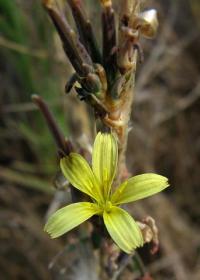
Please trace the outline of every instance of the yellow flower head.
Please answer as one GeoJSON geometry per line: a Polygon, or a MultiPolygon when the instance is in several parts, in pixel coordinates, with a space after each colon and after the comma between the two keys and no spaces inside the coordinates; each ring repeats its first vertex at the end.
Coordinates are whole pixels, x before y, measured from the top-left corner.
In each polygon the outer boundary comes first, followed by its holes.
{"type": "Polygon", "coordinates": [[[150,196],[163,190],[168,186],[168,182],[167,178],[157,174],[149,173],[135,176],[122,183],[114,192],[112,189],[112,184],[116,173],[118,160],[118,148],[116,139],[112,134],[106,133],[98,133],[95,140],[92,156],[92,169],[82,156],[76,153],[72,153],[68,156],[61,159],[60,166],[64,175],[73,186],[82,192],[87,194],[91,198],[92,202],[82,202],[74,203],[62,208],[54,213],[49,219],[44,229],[49,233],[52,238],[58,237],[69,231],[94,215],[102,215],[104,223],[110,235],[117,245],[126,253],[131,253],[134,249],[143,245],[143,238],[140,230],[137,224],[131,216],[119,206],[122,204],[132,202],[150,196]]]}

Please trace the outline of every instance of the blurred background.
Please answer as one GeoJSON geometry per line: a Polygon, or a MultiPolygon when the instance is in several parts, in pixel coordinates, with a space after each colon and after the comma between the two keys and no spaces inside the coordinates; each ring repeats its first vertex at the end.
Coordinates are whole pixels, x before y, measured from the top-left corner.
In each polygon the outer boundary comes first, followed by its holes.
{"type": "MultiPolygon", "coordinates": [[[[66,237],[53,241],[42,231],[46,216],[60,206],[56,203],[64,198],[65,191],[54,188],[63,182],[58,182],[59,167],[56,147],[41,114],[31,100],[31,95],[36,93],[42,96],[47,102],[65,135],[75,139],[80,146],[92,141],[91,125],[88,121],[88,108],[72,94],[66,97],[64,93],[64,86],[72,70],[64,54],[57,34],[42,6],[40,0],[0,0],[0,148],[0,279],[90,279],[79,275],[72,265],[77,264],[66,246],[66,237]],[[72,263],[69,267],[69,255],[72,263]]],[[[144,50],[145,60],[138,67],[136,86],[127,156],[129,169],[132,174],[154,171],[170,178],[171,187],[164,193],[132,205],[130,209],[135,216],[141,219],[148,215],[155,217],[160,233],[160,252],[153,257],[148,250],[141,252],[145,267],[155,279],[200,280],[200,117],[200,0],[157,0],[144,2],[144,8],[153,7],[158,10],[160,23],[158,35],[154,40],[141,42],[144,50]]],[[[98,1],[84,0],[101,45],[100,8],[98,1]]],[[[126,270],[121,279],[133,279],[126,270]]],[[[114,0],[115,10],[119,9],[119,0],[114,0]]],[[[66,13],[73,26],[70,12],[67,6],[66,13]]],[[[60,6],[66,1],[60,1],[60,6]]]]}

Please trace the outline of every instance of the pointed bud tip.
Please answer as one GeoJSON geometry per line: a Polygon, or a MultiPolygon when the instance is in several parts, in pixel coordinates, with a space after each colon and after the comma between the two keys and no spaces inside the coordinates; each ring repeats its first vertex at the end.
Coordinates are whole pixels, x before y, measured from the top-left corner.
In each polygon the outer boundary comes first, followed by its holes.
{"type": "Polygon", "coordinates": [[[32,94],[31,97],[31,98],[33,102],[38,102],[36,101],[41,100],[41,97],[40,96],[36,94],[32,94]]]}
{"type": "Polygon", "coordinates": [[[151,38],[155,37],[158,27],[159,23],[158,22],[157,11],[154,9],[150,9],[152,10],[143,11],[145,12],[140,13],[140,18],[142,22],[141,27],[141,32],[144,37],[151,38]]]}
{"type": "Polygon", "coordinates": [[[42,2],[43,6],[47,8],[51,8],[53,4],[53,0],[42,0],[42,2]]]}
{"type": "Polygon", "coordinates": [[[107,8],[112,6],[112,1],[110,0],[100,0],[101,3],[104,8],[107,8]]]}

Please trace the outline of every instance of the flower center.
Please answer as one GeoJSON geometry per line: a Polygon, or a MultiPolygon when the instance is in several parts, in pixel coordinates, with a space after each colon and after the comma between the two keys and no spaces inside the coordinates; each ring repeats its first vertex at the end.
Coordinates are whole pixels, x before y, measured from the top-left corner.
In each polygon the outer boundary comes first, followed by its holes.
{"type": "Polygon", "coordinates": [[[108,212],[107,213],[111,212],[112,207],[112,203],[110,201],[106,201],[105,205],[104,206],[104,211],[108,212]]]}

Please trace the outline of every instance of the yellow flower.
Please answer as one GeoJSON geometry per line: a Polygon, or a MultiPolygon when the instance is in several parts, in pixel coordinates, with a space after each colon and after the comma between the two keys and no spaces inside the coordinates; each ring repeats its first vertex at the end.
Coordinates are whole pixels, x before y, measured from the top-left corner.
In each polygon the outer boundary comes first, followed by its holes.
{"type": "Polygon", "coordinates": [[[168,179],[160,175],[150,173],[134,176],[123,183],[113,192],[112,185],[117,170],[118,156],[118,148],[116,139],[112,134],[106,133],[98,133],[95,140],[92,156],[92,169],[82,156],[76,153],[72,153],[68,156],[61,159],[60,166],[64,175],[73,186],[90,197],[93,202],[82,202],[74,203],[62,208],[54,213],[49,219],[45,227],[45,231],[49,233],[52,238],[58,237],[74,228],[94,215],[102,215],[104,223],[110,235],[117,245],[126,253],[131,253],[134,249],[143,245],[143,238],[140,230],[134,219],[124,210],[119,206],[122,204],[132,202],[150,196],[163,190],[168,186],[168,179]]]}

